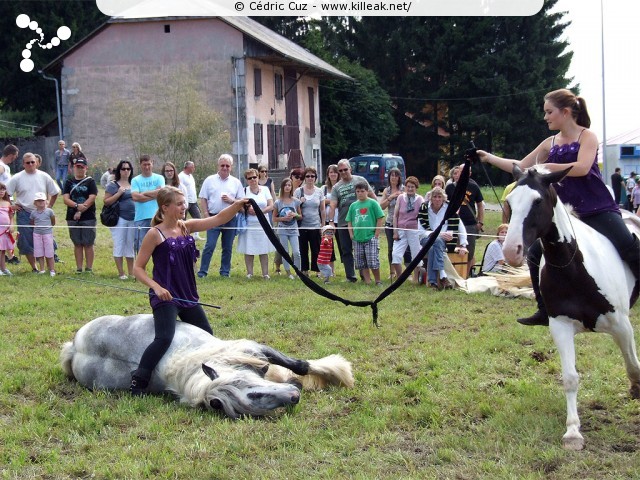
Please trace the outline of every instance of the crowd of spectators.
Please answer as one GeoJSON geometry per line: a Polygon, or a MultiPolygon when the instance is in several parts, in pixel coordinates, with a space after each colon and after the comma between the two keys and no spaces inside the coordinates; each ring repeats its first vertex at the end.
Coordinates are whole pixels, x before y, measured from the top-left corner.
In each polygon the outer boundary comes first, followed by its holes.
{"type": "MultiPolygon", "coordinates": [[[[113,246],[112,253],[118,276],[122,281],[133,277],[135,258],[157,208],[156,198],[160,188],[167,185],[178,188],[184,195],[188,215],[195,219],[215,216],[238,199],[251,197],[273,226],[280,242],[289,253],[296,267],[305,275],[314,275],[328,283],[335,274],[336,250],[340,256],[348,282],[381,283],[378,234],[385,232],[391,282],[399,276],[403,259],[406,266],[419,253],[421,241],[430,233],[431,193],[437,191],[439,207],[446,202],[443,176],[434,177],[431,192],[424,198],[417,193],[419,183],[416,177],[402,178],[402,172],[396,168],[391,170],[380,200],[364,178],[351,174],[351,164],[345,159],[327,168],[324,185],[318,186],[318,172],[312,167],[292,170],[277,189],[265,166],[244,171],[245,188],[240,180],[232,175],[233,157],[224,153],[217,161],[218,172],[205,178],[199,191],[194,178],[195,164],[188,160],[180,173],[173,163],[165,161],[159,174],[153,172],[153,159],[148,155],[141,155],[137,166],[127,159],[105,172],[99,182],[104,188],[104,205],[118,207],[118,222],[110,230],[113,246]],[[425,208],[422,220],[417,215],[425,208]]],[[[10,258],[14,246],[26,258],[33,272],[44,273],[44,261],[51,275],[56,275],[49,244],[38,246],[34,253],[33,217],[39,218],[52,208],[60,194],[66,207],[65,218],[73,245],[76,273],[92,273],[97,223],[96,201],[99,185],[87,174],[89,161],[78,143],[73,143],[70,152],[62,139],[56,152],[56,179],[39,169],[37,155],[27,152],[23,157],[24,170],[11,177],[10,166],[19,156],[18,148],[11,145],[6,147],[0,160],[0,208],[2,212],[0,232],[13,233],[12,220],[18,227],[18,244],[1,241],[0,275],[10,275],[5,260],[10,258]]],[[[275,250],[259,223],[253,206],[246,208],[247,225],[240,234],[236,231],[237,217],[206,231],[206,238],[197,273],[198,278],[206,278],[218,241],[221,237],[220,277],[230,277],[235,236],[239,236],[235,250],[244,256],[247,279],[254,278],[254,257],[259,257],[262,279],[270,280],[269,257],[275,250]]],[[[456,240],[463,239],[466,248],[466,236],[445,232],[428,279],[433,286],[445,285],[441,255],[456,240]]],[[[275,252],[276,274],[283,263],[286,277],[296,279],[290,265],[275,252]]],[[[50,224],[46,239],[53,241],[50,224]]],[[[48,216],[55,225],[55,215],[48,216]]]]}

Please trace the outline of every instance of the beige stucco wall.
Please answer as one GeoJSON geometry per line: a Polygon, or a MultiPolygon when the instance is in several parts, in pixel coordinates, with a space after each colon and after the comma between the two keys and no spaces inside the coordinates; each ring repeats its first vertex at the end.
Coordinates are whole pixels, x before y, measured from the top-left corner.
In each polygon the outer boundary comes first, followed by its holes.
{"type": "Polygon", "coordinates": [[[211,19],[111,24],[65,58],[62,73],[62,92],[63,114],[66,138],[80,143],[89,158],[107,160],[113,165],[118,159],[132,156],[131,148],[119,137],[107,111],[114,99],[130,98],[139,87],[151,85],[158,79],[166,78],[177,65],[185,65],[199,72],[202,85],[206,91],[208,104],[229,118],[230,127],[235,133],[235,112],[233,106],[234,92],[232,86],[233,68],[232,57],[242,57],[243,43],[242,34],[221,21],[211,19]],[[165,33],[164,25],[170,25],[170,33],[165,33]]]}
{"type": "MultiPolygon", "coordinates": [[[[246,109],[249,161],[266,165],[268,161],[268,153],[267,124],[284,125],[286,121],[285,100],[275,100],[275,73],[285,76],[283,69],[256,59],[246,59],[246,109]],[[254,123],[263,123],[263,154],[259,155],[255,153],[254,123]],[[262,96],[254,96],[255,88],[254,68],[262,69],[262,96]]],[[[298,108],[298,121],[300,128],[300,144],[306,165],[311,165],[312,151],[312,145],[320,146],[320,138],[318,88],[319,82],[317,78],[303,75],[297,84],[298,108]],[[309,134],[310,128],[309,105],[307,87],[314,87],[315,97],[315,109],[316,137],[312,140],[309,134]]],[[[287,154],[278,156],[279,168],[287,168],[287,154]]]]}

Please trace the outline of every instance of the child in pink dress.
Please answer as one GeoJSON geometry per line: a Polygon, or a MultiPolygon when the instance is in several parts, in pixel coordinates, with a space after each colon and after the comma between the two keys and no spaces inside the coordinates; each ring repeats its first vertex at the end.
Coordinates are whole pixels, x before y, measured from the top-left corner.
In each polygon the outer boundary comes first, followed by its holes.
{"type": "Polygon", "coordinates": [[[5,253],[10,252],[14,249],[15,241],[13,237],[13,229],[12,222],[14,213],[6,186],[4,183],[0,182],[0,276],[8,275],[9,276],[13,274],[6,268],[5,253]]]}

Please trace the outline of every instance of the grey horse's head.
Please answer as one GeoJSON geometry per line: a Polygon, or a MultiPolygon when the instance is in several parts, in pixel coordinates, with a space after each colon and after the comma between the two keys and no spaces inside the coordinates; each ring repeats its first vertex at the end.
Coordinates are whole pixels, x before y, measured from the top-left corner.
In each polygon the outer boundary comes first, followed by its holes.
{"type": "Polygon", "coordinates": [[[235,366],[218,366],[214,368],[202,363],[202,369],[208,378],[203,380],[208,382],[204,387],[204,402],[208,408],[222,411],[228,416],[234,419],[244,416],[263,416],[278,408],[297,404],[300,399],[300,386],[289,383],[277,383],[265,379],[266,368],[263,370],[251,368],[239,368],[235,366]]]}

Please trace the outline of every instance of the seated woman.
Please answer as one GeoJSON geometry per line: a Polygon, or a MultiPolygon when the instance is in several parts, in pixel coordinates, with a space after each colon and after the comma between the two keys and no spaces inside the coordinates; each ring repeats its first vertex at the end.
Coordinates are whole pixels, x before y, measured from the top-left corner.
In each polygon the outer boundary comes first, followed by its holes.
{"type": "Polygon", "coordinates": [[[508,229],[508,224],[500,224],[497,230],[497,238],[488,245],[484,257],[482,267],[482,273],[493,272],[503,272],[501,266],[505,264],[504,254],[503,256],[502,248],[508,229]]]}
{"type": "MultiPolygon", "coordinates": [[[[467,238],[465,226],[455,213],[443,226],[440,234],[427,254],[427,280],[430,287],[439,290],[454,288],[449,280],[444,269],[444,259],[447,251],[452,252],[456,251],[463,254],[467,252],[467,238]]],[[[420,244],[424,245],[432,231],[438,227],[442,221],[448,206],[447,195],[441,187],[435,187],[431,192],[431,202],[423,203],[418,213],[419,227],[422,239],[420,244]]]]}

